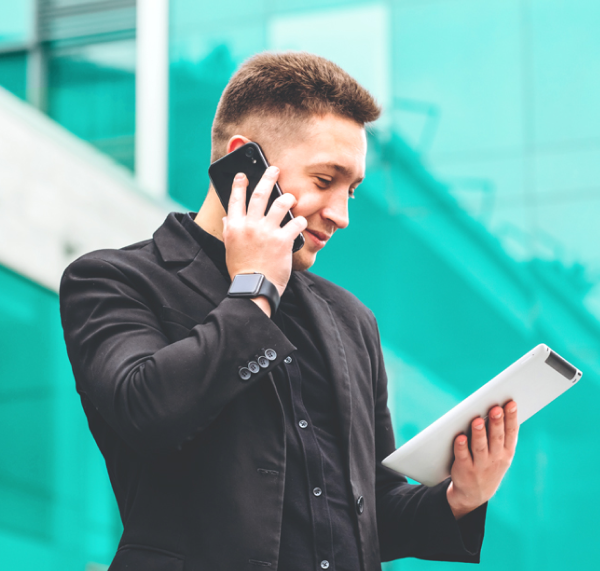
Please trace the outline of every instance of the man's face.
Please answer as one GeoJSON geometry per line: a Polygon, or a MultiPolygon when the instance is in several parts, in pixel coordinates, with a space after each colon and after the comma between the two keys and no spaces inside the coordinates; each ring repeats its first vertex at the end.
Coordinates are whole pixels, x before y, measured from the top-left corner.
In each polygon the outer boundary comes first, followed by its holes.
{"type": "Polygon", "coordinates": [[[298,201],[292,212],[294,216],[304,216],[307,220],[307,227],[304,232],[305,246],[293,254],[293,270],[306,270],[314,264],[317,253],[336,230],[347,227],[349,223],[348,212],[348,200],[353,191],[364,178],[367,143],[364,128],[352,120],[332,115],[314,118],[300,142],[275,152],[271,163],[280,168],[278,182],[283,192],[293,194],[298,201]]]}

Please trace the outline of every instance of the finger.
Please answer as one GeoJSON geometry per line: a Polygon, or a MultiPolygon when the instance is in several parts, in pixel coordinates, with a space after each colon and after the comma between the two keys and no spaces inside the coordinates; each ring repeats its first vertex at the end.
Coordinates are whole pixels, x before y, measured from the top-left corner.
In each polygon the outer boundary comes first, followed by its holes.
{"type": "Polygon", "coordinates": [[[286,224],[282,229],[284,233],[289,233],[288,236],[292,241],[296,239],[299,234],[306,229],[307,225],[307,221],[305,217],[299,216],[294,218],[286,224]]]}
{"type": "Polygon", "coordinates": [[[518,436],[519,427],[518,418],[517,405],[513,400],[504,407],[505,415],[505,438],[504,447],[514,453],[516,447],[518,436]]]}
{"type": "Polygon", "coordinates": [[[468,465],[472,464],[472,458],[471,454],[467,445],[468,439],[466,435],[462,434],[455,438],[454,443],[454,452],[455,462],[459,464],[468,465]]]}
{"type": "Polygon", "coordinates": [[[471,450],[474,463],[486,462],[488,455],[488,444],[485,426],[485,421],[481,418],[476,418],[471,425],[472,430],[471,435],[471,450]]]}
{"type": "Polygon", "coordinates": [[[489,450],[491,454],[500,454],[504,448],[505,433],[504,426],[504,410],[499,406],[495,406],[489,411],[488,432],[489,450]]]}
{"type": "Polygon", "coordinates": [[[248,205],[247,214],[248,218],[254,219],[256,220],[264,217],[269,198],[273,190],[274,185],[278,177],[279,171],[278,167],[270,166],[264,173],[252,194],[248,205]]]}
{"type": "Polygon", "coordinates": [[[228,206],[227,215],[230,219],[242,217],[246,215],[246,191],[248,184],[248,180],[244,173],[237,173],[233,182],[228,206]]]}
{"type": "Polygon", "coordinates": [[[269,209],[266,217],[270,223],[277,227],[281,226],[281,223],[283,219],[290,210],[297,202],[295,196],[290,193],[284,193],[275,200],[269,209]]]}

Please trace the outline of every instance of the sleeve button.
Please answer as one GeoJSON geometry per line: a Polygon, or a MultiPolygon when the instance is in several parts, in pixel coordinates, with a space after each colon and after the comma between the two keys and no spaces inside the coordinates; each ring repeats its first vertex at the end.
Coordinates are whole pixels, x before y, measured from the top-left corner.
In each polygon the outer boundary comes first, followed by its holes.
{"type": "Polygon", "coordinates": [[[250,379],[252,375],[251,371],[247,368],[242,366],[239,370],[239,375],[241,379],[245,381],[250,379]]]}
{"type": "Polygon", "coordinates": [[[265,350],[265,356],[268,360],[272,361],[276,359],[277,358],[277,354],[276,351],[270,348],[269,348],[265,350]]]}
{"type": "Polygon", "coordinates": [[[258,373],[260,369],[260,368],[257,362],[255,361],[250,361],[247,366],[247,367],[251,372],[252,373],[258,373]]]}
{"type": "Polygon", "coordinates": [[[260,367],[265,368],[267,368],[269,365],[270,361],[264,356],[259,356],[257,360],[260,367]]]}

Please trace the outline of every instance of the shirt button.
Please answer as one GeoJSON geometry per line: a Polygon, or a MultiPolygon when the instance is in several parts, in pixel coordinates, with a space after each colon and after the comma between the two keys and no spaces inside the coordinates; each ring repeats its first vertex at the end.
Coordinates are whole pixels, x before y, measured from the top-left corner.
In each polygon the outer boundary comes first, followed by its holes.
{"type": "Polygon", "coordinates": [[[327,560],[323,560],[320,565],[322,569],[328,569],[329,567],[329,562],[327,560]]]}
{"type": "Polygon", "coordinates": [[[322,492],[321,488],[317,487],[316,486],[313,490],[313,494],[318,497],[319,496],[323,493],[322,492]]]}
{"type": "Polygon", "coordinates": [[[306,428],[308,426],[308,422],[305,420],[303,419],[299,421],[299,424],[300,428],[306,428]]]}
{"type": "Polygon", "coordinates": [[[260,370],[260,368],[257,362],[255,361],[250,361],[247,366],[248,369],[253,373],[258,373],[260,370]]]}
{"type": "Polygon", "coordinates": [[[284,361],[287,365],[288,364],[292,362],[292,358],[289,356],[284,359],[284,361]]]}
{"type": "Polygon", "coordinates": [[[245,381],[251,378],[252,374],[248,368],[244,367],[243,367],[239,369],[239,375],[241,379],[245,381]]]}
{"type": "Polygon", "coordinates": [[[257,360],[259,365],[263,368],[267,368],[269,366],[269,362],[271,362],[264,356],[259,356],[257,360]]]}
{"type": "Polygon", "coordinates": [[[363,496],[359,496],[356,502],[356,506],[357,512],[359,515],[363,513],[364,509],[364,498],[363,496]]]}
{"type": "Polygon", "coordinates": [[[268,360],[272,361],[276,359],[277,358],[277,354],[276,351],[270,348],[269,348],[265,350],[265,356],[268,360]]]}

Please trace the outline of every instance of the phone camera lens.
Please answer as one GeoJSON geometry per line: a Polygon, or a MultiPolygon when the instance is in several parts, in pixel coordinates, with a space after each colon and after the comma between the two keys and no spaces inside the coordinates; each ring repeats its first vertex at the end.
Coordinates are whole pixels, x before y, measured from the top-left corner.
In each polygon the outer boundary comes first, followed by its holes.
{"type": "Polygon", "coordinates": [[[246,148],[245,155],[249,158],[253,157],[254,151],[252,147],[246,148]]]}

